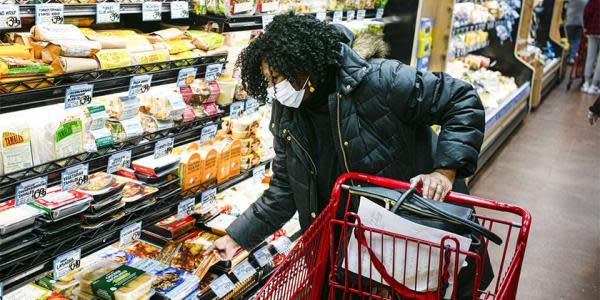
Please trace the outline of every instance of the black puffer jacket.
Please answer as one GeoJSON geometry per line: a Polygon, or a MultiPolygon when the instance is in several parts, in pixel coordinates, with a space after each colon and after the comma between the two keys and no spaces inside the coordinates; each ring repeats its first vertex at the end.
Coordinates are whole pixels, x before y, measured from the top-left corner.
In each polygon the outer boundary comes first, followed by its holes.
{"type": "MultiPolygon", "coordinates": [[[[438,168],[455,168],[459,177],[471,176],[475,171],[484,132],[484,112],[483,107],[474,89],[468,84],[444,74],[422,73],[397,61],[377,58],[372,56],[384,54],[381,48],[383,42],[370,36],[355,37],[353,33],[340,25],[340,30],[346,37],[341,49],[343,60],[337,75],[336,93],[329,95],[329,106],[334,139],[341,164],[346,171],[362,172],[406,181],[419,174],[429,173],[438,168]],[[432,157],[432,136],[430,127],[437,123],[443,127],[432,157]]],[[[317,203],[316,180],[318,175],[313,160],[309,155],[306,137],[299,129],[304,127],[296,109],[285,107],[274,101],[273,106],[271,130],[275,137],[276,157],[272,165],[273,174],[269,189],[226,230],[242,248],[250,249],[278,229],[298,211],[302,228],[306,230],[324,205],[317,203]]]]}

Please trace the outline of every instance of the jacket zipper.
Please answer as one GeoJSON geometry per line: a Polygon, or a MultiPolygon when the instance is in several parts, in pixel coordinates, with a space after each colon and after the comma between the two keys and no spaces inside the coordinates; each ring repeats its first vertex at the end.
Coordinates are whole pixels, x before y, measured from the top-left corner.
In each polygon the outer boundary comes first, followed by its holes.
{"type": "Polygon", "coordinates": [[[292,135],[290,130],[289,129],[287,130],[289,135],[298,145],[306,155],[311,163],[311,164],[313,168],[313,172],[312,170],[313,175],[316,175],[317,171],[316,165],[313,160],[309,153],[296,138],[292,135]]]}
{"type": "Polygon", "coordinates": [[[339,93],[336,94],[337,107],[336,112],[337,110],[337,121],[338,137],[340,145],[344,163],[346,170],[346,172],[350,172],[347,161],[346,155],[344,149],[344,145],[342,139],[341,129],[340,112],[340,99],[341,97],[339,93]]]}

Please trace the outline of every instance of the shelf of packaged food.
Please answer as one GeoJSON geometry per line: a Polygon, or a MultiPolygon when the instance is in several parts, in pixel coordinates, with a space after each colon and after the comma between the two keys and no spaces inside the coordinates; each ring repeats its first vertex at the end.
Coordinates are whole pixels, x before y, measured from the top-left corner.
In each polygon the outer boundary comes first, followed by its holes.
{"type": "Polygon", "coordinates": [[[560,59],[556,58],[545,64],[542,79],[542,97],[544,97],[551,91],[555,84],[559,81],[560,59]]]}
{"type": "Polygon", "coordinates": [[[481,30],[492,30],[496,28],[496,26],[503,24],[506,20],[504,19],[499,19],[497,20],[480,23],[474,24],[468,24],[459,26],[452,29],[453,35],[461,34],[474,31],[481,30]]]}
{"type": "MultiPolygon", "coordinates": [[[[221,32],[236,31],[262,29],[263,27],[263,18],[267,16],[273,16],[274,14],[264,13],[266,14],[230,16],[232,17],[221,15],[216,15],[210,14],[202,15],[192,14],[192,18],[198,23],[204,23],[211,22],[221,25],[221,32]]],[[[364,19],[376,19],[379,15],[383,16],[381,9],[366,9],[364,19]]],[[[348,21],[348,11],[355,11],[355,16],[354,20],[356,20],[356,13],[360,10],[344,10],[337,13],[342,12],[342,19],[339,21],[348,21]]],[[[327,20],[333,20],[336,11],[328,11],[325,12],[327,20]]],[[[320,13],[305,13],[305,15],[312,15],[318,18],[320,13]]]]}
{"type": "MultiPolygon", "coordinates": [[[[96,3],[85,3],[83,4],[64,4],[64,17],[89,16],[96,15],[97,10],[96,3]]],[[[137,3],[120,3],[120,14],[142,14],[142,2],[137,3]]],[[[36,4],[19,4],[20,12],[20,17],[35,17],[35,8],[36,4]]],[[[162,2],[161,13],[170,12],[170,2],[162,2]]]]}
{"type": "Polygon", "coordinates": [[[64,101],[66,87],[77,84],[93,84],[94,96],[100,96],[127,91],[132,77],[139,75],[152,75],[152,86],[161,85],[176,82],[178,73],[182,69],[192,67],[198,68],[198,75],[204,74],[206,67],[214,63],[226,63],[226,54],[213,56],[202,57],[135,65],[116,68],[70,73],[52,76],[34,78],[0,83],[0,114],[15,111],[52,104],[60,103],[64,101]]]}
{"type": "Polygon", "coordinates": [[[215,115],[196,118],[194,121],[183,123],[174,127],[157,131],[153,133],[147,133],[139,137],[124,142],[101,148],[96,152],[85,153],[49,162],[23,170],[3,175],[0,176],[0,202],[13,199],[16,187],[20,183],[38,177],[47,176],[49,186],[59,182],[61,177],[59,173],[70,167],[81,164],[88,164],[88,168],[90,173],[102,170],[106,168],[110,156],[116,153],[124,151],[132,151],[132,160],[151,155],[154,150],[154,145],[159,141],[167,137],[174,137],[174,146],[182,145],[198,139],[205,124],[213,122],[219,122],[221,118],[229,114],[222,112],[215,115]]]}
{"type": "Polygon", "coordinates": [[[463,51],[459,51],[458,49],[451,50],[450,53],[450,58],[458,58],[466,56],[469,54],[473,53],[486,48],[490,45],[489,41],[485,43],[471,48],[463,51]]]}
{"type": "Polygon", "coordinates": [[[501,103],[499,107],[486,114],[485,132],[485,136],[481,152],[479,165],[482,166],[490,157],[493,153],[508,136],[512,131],[524,118],[528,112],[528,101],[531,89],[531,85],[528,81],[504,99],[507,99],[501,103]]]}
{"type": "MultiPolygon", "coordinates": [[[[163,219],[176,213],[178,204],[183,198],[180,193],[167,193],[168,196],[158,197],[155,204],[128,215],[106,227],[85,231],[70,235],[57,244],[35,250],[29,254],[17,253],[13,256],[9,257],[9,261],[0,261],[0,286],[4,287],[4,293],[12,291],[52,271],[54,259],[62,254],[75,249],[81,249],[81,257],[87,256],[110,244],[117,242],[120,237],[120,230],[130,224],[141,221],[145,227],[156,223],[163,219]]],[[[254,169],[251,169],[222,183],[210,187],[222,191],[252,177],[254,169]]],[[[192,194],[185,197],[195,197],[197,201],[203,192],[199,190],[192,194]]],[[[254,168],[261,168],[268,165],[272,161],[267,161],[254,168]]]]}

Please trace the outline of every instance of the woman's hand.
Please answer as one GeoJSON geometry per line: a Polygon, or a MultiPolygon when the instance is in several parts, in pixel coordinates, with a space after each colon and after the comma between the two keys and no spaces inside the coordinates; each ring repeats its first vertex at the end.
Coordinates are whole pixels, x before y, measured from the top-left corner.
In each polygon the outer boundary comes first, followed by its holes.
{"type": "Polygon", "coordinates": [[[446,196],[452,189],[453,184],[456,175],[456,171],[451,169],[438,169],[433,172],[429,174],[419,175],[415,177],[410,180],[411,187],[416,187],[417,185],[421,185],[423,189],[423,197],[431,199],[438,201],[442,201],[446,196]]]}
{"type": "Polygon", "coordinates": [[[214,242],[213,245],[208,248],[202,255],[207,255],[211,252],[215,252],[221,260],[226,261],[231,260],[240,248],[240,247],[229,235],[225,235],[214,242]]]}

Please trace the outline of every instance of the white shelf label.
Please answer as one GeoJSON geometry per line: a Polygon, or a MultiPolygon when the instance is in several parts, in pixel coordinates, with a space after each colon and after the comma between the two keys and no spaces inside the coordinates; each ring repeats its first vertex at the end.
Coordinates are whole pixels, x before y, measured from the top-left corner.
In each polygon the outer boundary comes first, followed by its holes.
{"type": "Polygon", "coordinates": [[[59,256],[53,261],[53,279],[57,280],[65,276],[71,272],[79,268],[81,261],[81,249],[76,249],[59,256]]]}
{"type": "Polygon", "coordinates": [[[267,2],[262,1],[261,11],[262,13],[267,12],[274,12],[278,10],[279,8],[279,1],[267,2]]]}
{"type": "Polygon", "coordinates": [[[36,25],[51,24],[62,24],[64,21],[64,5],[56,3],[51,3],[47,4],[36,4],[35,9],[35,21],[36,25]]]}
{"type": "Polygon", "coordinates": [[[231,119],[235,119],[238,118],[244,107],[244,103],[242,102],[233,102],[230,106],[230,117],[231,119]]]}
{"type": "Polygon", "coordinates": [[[166,138],[156,142],[154,149],[154,158],[157,159],[164,157],[171,154],[173,150],[174,144],[174,138],[166,138]]]}
{"type": "Polygon", "coordinates": [[[216,80],[219,78],[222,71],[222,64],[211,64],[206,67],[205,77],[205,81],[208,82],[216,80]]]}
{"type": "Polygon", "coordinates": [[[200,143],[204,143],[211,140],[215,137],[217,132],[218,126],[217,124],[211,124],[213,125],[209,125],[202,128],[201,132],[200,143]]]}
{"type": "Polygon", "coordinates": [[[140,94],[148,92],[150,90],[151,86],[152,75],[140,75],[131,78],[129,88],[129,98],[133,98],[140,94]]]}
{"type": "Polygon", "coordinates": [[[260,105],[256,99],[250,99],[245,102],[245,113],[248,114],[252,114],[258,111],[260,106],[260,105]]]}
{"type": "Polygon", "coordinates": [[[147,2],[143,2],[142,5],[142,21],[160,21],[162,18],[162,3],[160,2],[151,1],[147,2]]]}
{"type": "Polygon", "coordinates": [[[143,222],[136,222],[125,227],[121,230],[120,234],[119,247],[123,247],[139,239],[141,235],[142,223],[143,222]]]}
{"type": "Polygon", "coordinates": [[[254,179],[256,183],[261,183],[262,181],[265,177],[265,171],[266,173],[265,165],[263,164],[253,169],[252,174],[253,172],[253,179],[254,179]]]}
{"type": "Polygon", "coordinates": [[[215,294],[218,298],[223,298],[232,291],[235,287],[234,283],[231,280],[227,275],[228,274],[224,274],[209,284],[209,285],[211,289],[215,294]]]}
{"type": "Polygon", "coordinates": [[[123,168],[127,168],[130,166],[132,153],[131,150],[126,150],[128,151],[124,151],[117,153],[114,154],[109,157],[107,167],[107,173],[111,174],[123,168]]]}
{"type": "Polygon", "coordinates": [[[21,183],[17,185],[16,190],[15,198],[16,206],[22,205],[35,200],[42,197],[46,196],[47,184],[48,180],[46,176],[32,179],[21,183]]]}
{"type": "Polygon", "coordinates": [[[188,19],[189,17],[189,5],[187,1],[172,1],[174,2],[170,2],[170,5],[171,19],[188,19]]]}
{"type": "Polygon", "coordinates": [[[202,205],[209,204],[215,201],[216,199],[216,192],[217,192],[216,188],[211,188],[202,192],[201,199],[201,203],[202,205]]]}
{"type": "Polygon", "coordinates": [[[188,86],[193,83],[193,82],[196,77],[197,72],[197,68],[184,68],[186,69],[181,69],[178,74],[177,83],[177,87],[181,87],[188,86]]]}
{"type": "Polygon", "coordinates": [[[2,4],[0,7],[0,29],[12,29],[21,27],[21,22],[19,6],[10,4],[2,4]]]}
{"type": "Polygon", "coordinates": [[[377,8],[376,15],[375,19],[378,20],[382,20],[383,18],[384,10],[383,8],[379,8],[378,10],[377,8]]]}
{"type": "Polygon", "coordinates": [[[96,24],[119,23],[120,21],[120,3],[112,2],[98,2],[96,5],[96,24]]]}
{"type": "Polygon", "coordinates": [[[64,105],[65,109],[73,108],[90,104],[92,100],[93,96],[93,84],[82,84],[78,85],[71,86],[66,89],[65,96],[64,105]]]}
{"type": "Polygon", "coordinates": [[[178,204],[177,215],[177,220],[180,220],[192,214],[194,210],[195,204],[195,199],[196,198],[192,197],[191,198],[187,198],[182,201],[178,204]]]}
{"type": "Polygon", "coordinates": [[[269,251],[268,246],[265,246],[259,249],[253,254],[258,263],[261,268],[271,263],[272,261],[272,256],[270,252],[269,251]]]}
{"type": "Polygon", "coordinates": [[[354,10],[350,10],[346,12],[347,20],[348,21],[354,20],[356,13],[356,11],[354,10]]]}
{"type": "Polygon", "coordinates": [[[74,189],[81,185],[85,184],[88,180],[88,168],[89,170],[88,164],[80,164],[67,169],[61,173],[61,190],[66,191],[74,189]]]}
{"type": "Polygon", "coordinates": [[[362,9],[360,10],[358,10],[356,15],[356,19],[359,21],[361,21],[365,19],[366,14],[366,10],[362,9]]]}
{"type": "Polygon", "coordinates": [[[273,241],[272,244],[277,251],[278,253],[282,254],[287,253],[290,249],[292,245],[292,243],[290,239],[286,236],[282,236],[273,241]]]}
{"type": "Polygon", "coordinates": [[[339,10],[337,11],[335,11],[333,17],[333,23],[338,23],[342,22],[343,15],[343,11],[339,10]]]}
{"type": "Polygon", "coordinates": [[[256,269],[250,264],[248,260],[244,260],[244,261],[236,266],[232,271],[235,276],[238,280],[240,282],[242,282],[246,280],[252,276],[257,273],[256,269]]]}
{"type": "Polygon", "coordinates": [[[272,15],[263,15],[262,18],[262,23],[263,31],[273,20],[274,16],[272,15]]]}
{"type": "Polygon", "coordinates": [[[325,21],[326,21],[327,16],[326,12],[317,12],[316,15],[316,19],[324,22],[325,21]]]}
{"type": "Polygon", "coordinates": [[[254,6],[254,2],[252,1],[250,1],[248,2],[232,4],[234,5],[234,14],[236,14],[253,10],[254,6]]]}

